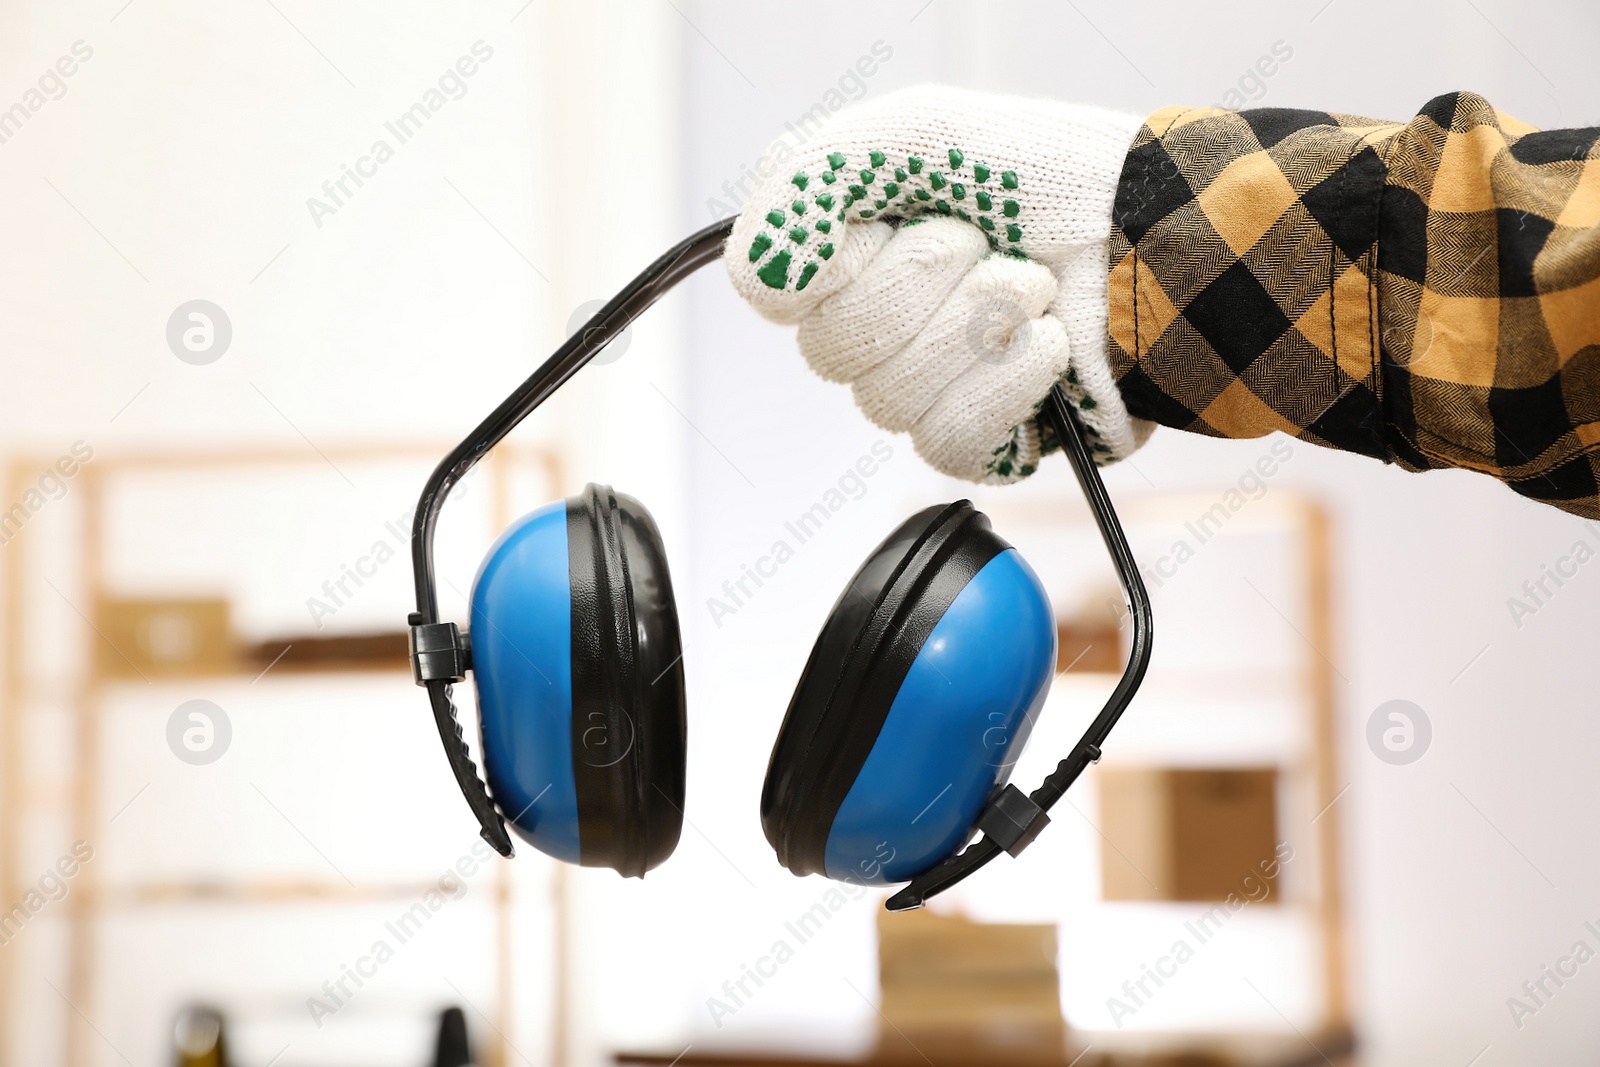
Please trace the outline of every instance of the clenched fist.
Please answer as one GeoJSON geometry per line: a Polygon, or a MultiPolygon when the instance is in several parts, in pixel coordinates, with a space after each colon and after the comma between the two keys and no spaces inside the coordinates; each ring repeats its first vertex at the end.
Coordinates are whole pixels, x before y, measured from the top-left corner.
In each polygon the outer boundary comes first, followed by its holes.
{"type": "Polygon", "coordinates": [[[842,113],[804,150],[755,187],[731,234],[724,258],[736,290],[769,320],[799,324],[799,347],[813,370],[828,380],[849,383],[866,417],[887,430],[910,432],[917,453],[942,472],[973,481],[1007,483],[1032,474],[1042,451],[1036,413],[1054,384],[1065,382],[1102,464],[1124,457],[1142,443],[1151,425],[1130,419],[1106,362],[1107,242],[1118,175],[1141,119],[1097,109],[931,87],[903,91],[842,113]]]}

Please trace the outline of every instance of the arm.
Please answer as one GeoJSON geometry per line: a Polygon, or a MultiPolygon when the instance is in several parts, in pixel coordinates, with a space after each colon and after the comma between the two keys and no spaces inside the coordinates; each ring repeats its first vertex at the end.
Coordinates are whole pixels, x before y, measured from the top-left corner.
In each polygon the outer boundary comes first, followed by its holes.
{"type": "Polygon", "coordinates": [[[1130,413],[1171,426],[1218,436],[1254,438],[1276,429],[1317,444],[1363,453],[1412,470],[1458,467],[1490,473],[1523,494],[1591,518],[1600,517],[1595,456],[1600,427],[1600,129],[1537,132],[1494,110],[1480,97],[1464,93],[1438,97],[1407,125],[1279,108],[1240,112],[1168,109],[1149,117],[1125,160],[1113,215],[1108,351],[1130,413]]]}
{"type": "Polygon", "coordinates": [[[1165,109],[1143,121],[1093,109],[938,89],[908,90],[845,114],[798,153],[779,141],[782,158],[741,214],[727,260],[734,285],[769,318],[800,324],[800,349],[823,377],[850,383],[865,414],[886,429],[909,431],[919,454],[942,471],[975,480],[1010,481],[1028,475],[1055,442],[1037,423],[1039,404],[1058,379],[1078,406],[1101,462],[1115,462],[1143,443],[1153,422],[1219,437],[1258,437],[1274,431],[1419,470],[1454,466],[1490,473],[1523,494],[1596,519],[1600,512],[1600,278],[1600,129],[1535,132],[1466,92],[1434,99],[1408,124],[1291,109],[1165,109]]]}

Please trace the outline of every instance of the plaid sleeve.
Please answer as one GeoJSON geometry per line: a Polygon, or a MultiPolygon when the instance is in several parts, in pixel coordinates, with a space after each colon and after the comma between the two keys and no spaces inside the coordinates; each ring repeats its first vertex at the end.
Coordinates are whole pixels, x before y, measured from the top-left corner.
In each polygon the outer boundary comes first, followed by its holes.
{"type": "Polygon", "coordinates": [[[1278,430],[1313,443],[1361,453],[1414,470],[1456,467],[1491,473],[1520,493],[1592,519],[1600,513],[1600,128],[1539,132],[1499,112],[1475,94],[1439,96],[1405,125],[1300,109],[1167,109],[1150,116],[1127,155],[1114,208],[1109,316],[1109,355],[1131,415],[1214,436],[1254,437],[1278,430]]]}

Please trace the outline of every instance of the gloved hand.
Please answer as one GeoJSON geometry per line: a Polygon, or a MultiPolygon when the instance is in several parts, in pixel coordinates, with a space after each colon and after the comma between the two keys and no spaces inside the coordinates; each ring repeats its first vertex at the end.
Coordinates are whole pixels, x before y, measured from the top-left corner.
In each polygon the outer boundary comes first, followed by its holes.
{"type": "Polygon", "coordinates": [[[841,113],[798,153],[783,139],[768,150],[770,176],[757,183],[733,229],[724,258],[736,290],[770,320],[799,324],[799,345],[811,368],[827,380],[851,383],[858,406],[875,424],[894,432],[910,431],[917,453],[938,470],[972,481],[1003,483],[1031,475],[1042,451],[1035,415],[1055,382],[1065,380],[1101,464],[1125,457],[1148,437],[1150,424],[1130,419],[1106,361],[1107,251],[1113,201],[1124,158],[1142,119],[1093,108],[928,87],[902,91],[841,113]]]}

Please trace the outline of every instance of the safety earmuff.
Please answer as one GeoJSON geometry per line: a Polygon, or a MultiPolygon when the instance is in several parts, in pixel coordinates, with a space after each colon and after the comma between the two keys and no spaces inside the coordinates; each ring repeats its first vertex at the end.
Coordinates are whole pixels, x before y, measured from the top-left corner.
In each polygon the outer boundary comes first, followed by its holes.
{"type": "MultiPolygon", "coordinates": [[[[774,744],[760,803],[761,825],[780,862],[793,872],[873,885],[911,882],[886,904],[892,911],[918,907],[1003,852],[1017,855],[1049,822],[1046,812],[1092,761],[1142,680],[1151,652],[1151,612],[1147,595],[1068,398],[1058,385],[1043,409],[1086,495],[1123,587],[1133,628],[1129,663],[1108,701],[1070,754],[1032,795],[1007,782],[1056,672],[1056,632],[1048,597],[1033,570],[968,501],[924,509],[891,532],[853,576],[821,629],[774,744]]],[[[452,486],[487,452],[667,290],[721,253],[732,219],[698,232],[656,261],[573,336],[436,467],[418,503],[411,542],[419,609],[409,617],[413,677],[426,688],[453,772],[489,843],[506,857],[513,853],[505,822],[534,847],[561,860],[641,876],[672,854],[683,822],[687,719],[680,631],[661,535],[645,507],[632,497],[592,483],[580,495],[542,507],[511,526],[490,550],[471,592],[469,633],[439,619],[431,548],[439,509],[452,486]],[[486,784],[469,758],[450,691],[471,670],[476,683],[486,784]]]]}

